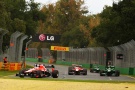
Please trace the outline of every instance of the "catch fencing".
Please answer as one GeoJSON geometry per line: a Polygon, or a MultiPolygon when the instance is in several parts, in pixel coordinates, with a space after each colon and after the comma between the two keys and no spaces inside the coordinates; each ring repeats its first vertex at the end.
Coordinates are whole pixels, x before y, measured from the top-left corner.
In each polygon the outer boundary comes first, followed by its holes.
{"type": "Polygon", "coordinates": [[[70,51],[69,52],[61,51],[57,51],[57,60],[62,60],[70,62],[72,62],[80,64],[84,63],[93,64],[106,65],[106,61],[108,49],[110,53],[110,60],[112,63],[114,65],[118,67],[135,67],[135,41],[133,40],[132,40],[128,42],[127,43],[116,46],[110,47],[109,46],[107,51],[106,49],[102,47],[98,47],[84,48],[80,48],[76,49],[70,48],[70,51]]]}
{"type": "MultiPolygon", "coordinates": [[[[38,49],[36,48],[28,48],[26,55],[26,58],[38,58],[38,49]]],[[[42,53],[41,51],[42,55],[41,53],[42,57],[41,55],[42,59],[49,59],[51,55],[50,52],[51,51],[47,48],[41,48],[42,53]]]]}
{"type": "Polygon", "coordinates": [[[38,58],[38,52],[37,48],[28,48],[27,52],[26,53],[26,58],[38,58]]]}
{"type": "Polygon", "coordinates": [[[109,47],[109,51],[110,50],[112,54],[111,53],[112,58],[111,56],[113,62],[115,66],[124,67],[135,67],[135,41],[133,40],[130,41],[124,44],[112,47],[109,47]],[[118,58],[118,55],[122,55],[121,58],[118,58]]]}
{"type": "Polygon", "coordinates": [[[57,60],[65,60],[70,62],[79,63],[77,64],[87,63],[92,64],[90,63],[95,64],[105,65],[106,57],[105,58],[106,50],[104,48],[100,47],[95,47],[93,48],[84,48],[74,49],[70,49],[70,51],[68,52],[58,51],[57,54],[57,60]]]}
{"type": "MultiPolygon", "coordinates": [[[[70,48],[70,50],[68,51],[57,51],[57,60],[61,60],[74,63],[81,64],[93,64],[106,65],[107,56],[107,52],[110,52],[110,57],[109,61],[113,63],[112,64],[118,67],[126,67],[124,68],[133,67],[134,69],[135,65],[135,41],[133,40],[132,40],[128,42],[120,45],[111,47],[107,47],[107,49],[103,47],[98,47],[82,48],[70,48]]],[[[38,56],[38,50],[35,48],[29,48],[26,55],[26,58],[37,58],[38,56]]],[[[45,59],[49,59],[51,57],[50,50],[47,48],[41,48],[42,54],[42,58],[45,59]]]]}
{"type": "Polygon", "coordinates": [[[42,58],[45,59],[50,59],[51,54],[49,49],[47,48],[41,48],[42,52],[42,58]]]}

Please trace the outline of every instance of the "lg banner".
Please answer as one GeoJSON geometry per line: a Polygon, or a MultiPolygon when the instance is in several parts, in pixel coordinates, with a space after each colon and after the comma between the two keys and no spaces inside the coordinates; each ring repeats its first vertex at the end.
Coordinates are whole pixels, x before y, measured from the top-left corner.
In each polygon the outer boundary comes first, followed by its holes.
{"type": "Polygon", "coordinates": [[[57,35],[49,34],[37,34],[33,36],[32,37],[32,41],[35,42],[48,42],[51,43],[49,42],[55,43],[59,43],[60,41],[61,35],[57,35]]]}

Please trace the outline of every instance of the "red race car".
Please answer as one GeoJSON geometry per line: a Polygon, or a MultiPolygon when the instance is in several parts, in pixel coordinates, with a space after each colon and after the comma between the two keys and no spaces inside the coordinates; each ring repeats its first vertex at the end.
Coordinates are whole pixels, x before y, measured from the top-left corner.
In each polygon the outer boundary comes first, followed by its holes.
{"type": "Polygon", "coordinates": [[[57,69],[56,71],[54,65],[48,65],[46,66],[42,64],[36,64],[35,63],[34,68],[20,70],[19,73],[16,74],[16,76],[23,77],[28,76],[26,77],[37,78],[48,77],[52,76],[54,78],[58,78],[59,74],[59,72],[57,69]]]}
{"type": "Polygon", "coordinates": [[[82,75],[80,74],[84,75],[87,75],[87,69],[83,68],[82,65],[72,64],[73,65],[69,67],[68,70],[68,75],[82,75]]]}

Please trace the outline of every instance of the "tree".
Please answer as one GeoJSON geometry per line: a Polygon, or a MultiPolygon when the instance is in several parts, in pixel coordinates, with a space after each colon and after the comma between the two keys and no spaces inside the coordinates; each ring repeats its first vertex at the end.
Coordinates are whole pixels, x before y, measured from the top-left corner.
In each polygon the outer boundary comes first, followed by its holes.
{"type": "Polygon", "coordinates": [[[125,43],[133,39],[135,39],[135,34],[134,36],[135,31],[134,29],[135,23],[134,18],[135,20],[135,13],[134,15],[135,9],[135,0],[125,0],[121,1],[117,3],[113,3],[113,7],[106,7],[100,15],[102,19],[101,18],[101,23],[97,28],[96,26],[92,32],[93,39],[94,37],[96,41],[99,45],[106,46],[112,46],[120,44],[125,43]],[[117,41],[119,40],[120,42],[118,43],[117,41]]]}
{"type": "Polygon", "coordinates": [[[2,28],[7,29],[8,23],[10,19],[9,13],[6,11],[6,9],[5,5],[4,0],[1,0],[0,3],[0,9],[1,7],[0,12],[0,28],[2,28]]]}
{"type": "Polygon", "coordinates": [[[57,34],[62,35],[61,41],[60,45],[69,46],[81,47],[85,45],[86,47],[88,43],[87,44],[85,43],[89,40],[84,40],[86,39],[84,34],[85,33],[81,31],[81,29],[80,25],[82,24],[82,20],[81,19],[87,16],[83,16],[89,11],[84,7],[85,8],[80,7],[83,5],[84,1],[82,0],[77,1],[75,0],[59,0],[55,5],[51,4],[44,6],[41,11],[45,13],[46,17],[47,18],[43,21],[40,21],[39,26],[40,26],[38,31],[43,32],[41,33],[45,32],[43,33],[57,34]],[[68,38],[72,38],[71,40],[68,38]]]}

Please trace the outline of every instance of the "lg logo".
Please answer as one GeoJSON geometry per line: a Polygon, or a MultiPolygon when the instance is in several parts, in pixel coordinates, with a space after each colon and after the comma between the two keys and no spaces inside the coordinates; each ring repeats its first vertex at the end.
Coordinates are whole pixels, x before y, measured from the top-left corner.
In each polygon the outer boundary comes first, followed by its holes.
{"type": "Polygon", "coordinates": [[[40,34],[39,37],[40,42],[41,41],[46,41],[44,40],[50,41],[54,41],[54,36],[48,36],[44,34],[40,34]]]}
{"type": "Polygon", "coordinates": [[[43,34],[39,35],[39,39],[40,41],[44,41],[45,40],[45,36],[46,35],[43,34]]]}
{"type": "Polygon", "coordinates": [[[54,36],[47,36],[47,40],[50,41],[54,41],[54,36]]]}

